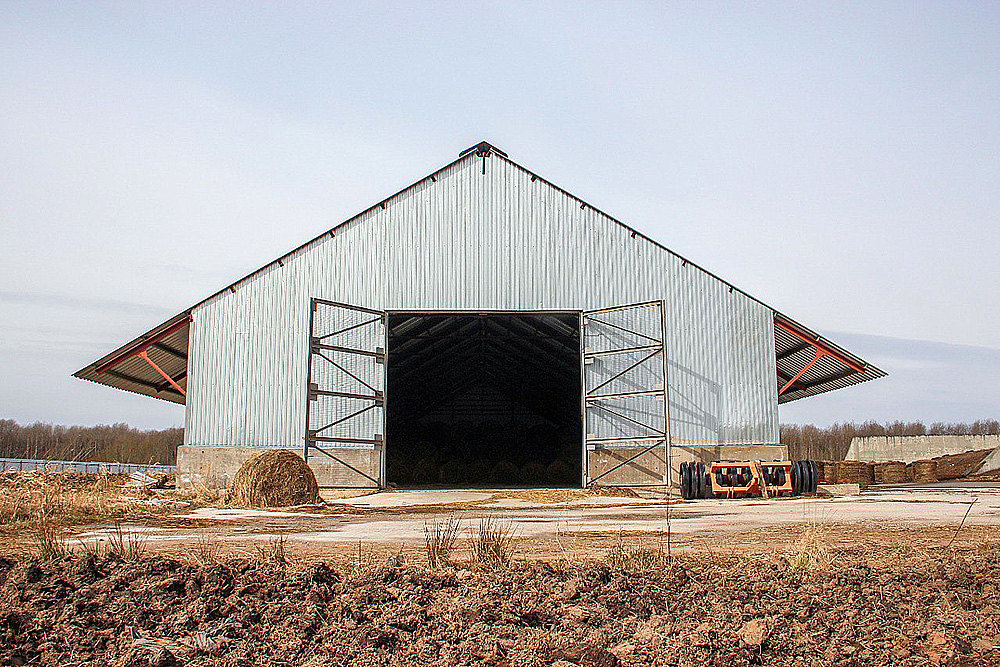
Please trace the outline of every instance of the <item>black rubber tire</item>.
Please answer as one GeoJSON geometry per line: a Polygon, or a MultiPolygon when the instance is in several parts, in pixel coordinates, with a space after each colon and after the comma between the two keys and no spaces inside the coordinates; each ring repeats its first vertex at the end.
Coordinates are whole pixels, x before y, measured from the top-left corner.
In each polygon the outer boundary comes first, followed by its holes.
{"type": "Polygon", "coordinates": [[[696,493],[696,497],[701,499],[706,497],[706,483],[705,466],[703,462],[697,462],[695,465],[696,493]]]}
{"type": "Polygon", "coordinates": [[[689,466],[688,462],[682,462],[680,468],[680,473],[681,479],[680,481],[681,497],[686,500],[690,498],[690,483],[689,466]]]}
{"type": "Polygon", "coordinates": [[[711,497],[711,484],[708,469],[705,463],[700,462],[698,467],[701,483],[701,497],[706,499],[711,497]]]}
{"type": "Polygon", "coordinates": [[[803,464],[806,471],[806,475],[808,479],[808,483],[805,488],[807,493],[814,493],[814,488],[816,481],[815,475],[812,468],[811,461],[807,460],[803,462],[803,464]]]}
{"type": "Polygon", "coordinates": [[[811,488],[811,478],[810,469],[806,461],[803,460],[799,462],[800,468],[800,493],[803,494],[809,493],[811,488]]]}
{"type": "Polygon", "coordinates": [[[820,480],[820,473],[818,464],[815,460],[810,461],[812,469],[814,482],[812,488],[813,493],[816,493],[818,491],[818,487],[820,480]]]}
{"type": "Polygon", "coordinates": [[[791,470],[791,475],[792,495],[800,495],[801,491],[801,468],[798,461],[792,461],[791,470]]]}

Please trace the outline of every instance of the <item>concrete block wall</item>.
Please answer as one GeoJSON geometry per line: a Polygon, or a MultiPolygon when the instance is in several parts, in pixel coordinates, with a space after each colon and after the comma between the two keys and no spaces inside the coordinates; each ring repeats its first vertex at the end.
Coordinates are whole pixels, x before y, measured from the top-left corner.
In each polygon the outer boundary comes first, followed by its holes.
{"type": "Polygon", "coordinates": [[[856,438],[852,439],[845,460],[870,461],[900,461],[906,463],[948,455],[984,449],[994,449],[1000,446],[1000,436],[994,435],[975,436],[930,435],[926,436],[877,436],[856,438]]]}

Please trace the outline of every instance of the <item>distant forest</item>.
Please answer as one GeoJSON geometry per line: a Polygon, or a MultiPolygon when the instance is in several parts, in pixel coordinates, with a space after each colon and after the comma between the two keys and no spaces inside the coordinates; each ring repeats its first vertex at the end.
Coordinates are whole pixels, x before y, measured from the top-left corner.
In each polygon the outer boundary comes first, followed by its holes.
{"type": "Polygon", "coordinates": [[[780,428],[780,441],[789,447],[789,459],[843,460],[853,437],[876,436],[951,435],[1000,435],[1000,423],[996,420],[981,420],[970,423],[947,423],[937,422],[927,425],[919,421],[910,422],[896,421],[881,424],[873,421],[858,423],[852,422],[836,423],[829,427],[821,428],[811,425],[782,424],[780,428]]]}
{"type": "MultiPolygon", "coordinates": [[[[122,423],[89,427],[75,426],[61,426],[44,423],[21,425],[12,420],[0,420],[0,457],[174,464],[176,460],[176,447],[183,442],[183,429],[139,430],[122,423]]],[[[782,424],[780,428],[781,442],[788,445],[790,459],[842,460],[853,437],[878,435],[897,436],[922,435],[1000,435],[1000,423],[996,420],[981,420],[970,423],[934,423],[927,425],[919,421],[878,423],[873,421],[836,423],[829,427],[821,428],[811,425],[782,424]]]]}
{"type": "Polygon", "coordinates": [[[0,458],[27,458],[61,460],[101,461],[172,464],[176,463],[176,447],[183,442],[183,428],[174,428],[159,430],[140,430],[123,423],[88,427],[80,426],[62,426],[43,423],[21,425],[12,420],[0,420],[0,458]]]}

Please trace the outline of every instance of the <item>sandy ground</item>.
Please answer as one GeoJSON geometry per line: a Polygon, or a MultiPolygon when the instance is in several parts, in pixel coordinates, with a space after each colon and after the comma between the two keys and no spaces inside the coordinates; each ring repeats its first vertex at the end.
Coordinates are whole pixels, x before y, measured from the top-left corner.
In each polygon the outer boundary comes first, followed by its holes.
{"type": "MultiPolygon", "coordinates": [[[[121,526],[126,533],[141,533],[148,549],[168,553],[186,550],[200,541],[211,540],[224,551],[251,551],[281,537],[290,553],[322,558],[363,552],[386,553],[401,550],[417,554],[422,551],[425,527],[453,516],[463,521],[462,538],[470,538],[482,517],[493,516],[510,523],[526,556],[542,558],[571,554],[573,558],[598,554],[619,540],[669,540],[671,549],[744,550],[755,546],[768,547],[794,542],[806,527],[828,529],[833,542],[948,542],[964,519],[961,539],[991,539],[1000,537],[1000,484],[981,483],[870,490],[853,496],[687,501],[590,495],[578,490],[512,490],[508,491],[430,490],[396,491],[327,500],[326,505],[269,511],[209,507],[181,508],[167,516],[121,526]]],[[[70,537],[73,543],[90,543],[108,539],[113,527],[100,525],[81,528],[70,537]]]]}

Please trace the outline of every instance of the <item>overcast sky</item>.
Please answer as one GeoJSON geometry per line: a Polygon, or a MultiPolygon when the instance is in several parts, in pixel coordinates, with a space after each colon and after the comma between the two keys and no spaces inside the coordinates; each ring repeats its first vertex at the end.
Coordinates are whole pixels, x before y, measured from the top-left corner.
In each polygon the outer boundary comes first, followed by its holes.
{"type": "Polygon", "coordinates": [[[489,139],[515,160],[671,247],[890,372],[891,378],[782,406],[782,421],[886,419],[962,420],[1000,416],[1000,311],[994,301],[1000,273],[1000,3],[797,3],[731,7],[732,3],[541,4],[485,3],[234,3],[2,3],[0,7],[0,418],[91,424],[123,421],[147,428],[181,424],[182,407],[72,379],[70,373],[222,287],[454,158],[462,148],[489,139]]]}

